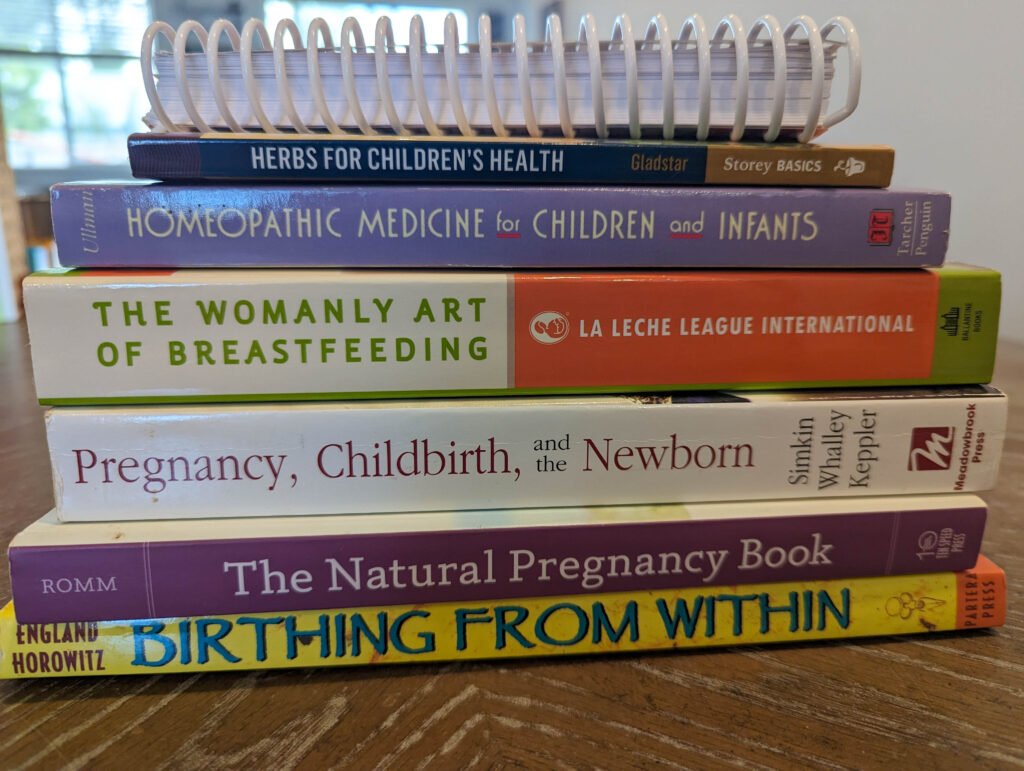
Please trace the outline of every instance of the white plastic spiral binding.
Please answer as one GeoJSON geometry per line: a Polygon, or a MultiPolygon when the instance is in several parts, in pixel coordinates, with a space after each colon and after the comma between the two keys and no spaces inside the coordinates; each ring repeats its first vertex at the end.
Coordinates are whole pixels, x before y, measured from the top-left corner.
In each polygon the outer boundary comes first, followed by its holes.
{"type": "Polygon", "coordinates": [[[377,21],[375,32],[374,59],[376,68],[378,92],[392,129],[399,135],[410,135],[411,131],[402,124],[393,100],[387,64],[388,53],[396,50],[392,26],[390,20],[387,16],[380,16],[377,21]]]}
{"type": "Polygon", "coordinates": [[[415,100],[426,130],[431,136],[438,136],[443,133],[437,125],[433,117],[426,94],[422,65],[422,55],[426,50],[426,45],[422,20],[419,15],[414,15],[410,27],[410,44],[408,52],[409,56],[412,86],[415,100]]]}
{"type": "Polygon", "coordinates": [[[570,118],[566,78],[565,51],[560,18],[557,14],[547,17],[545,35],[545,42],[551,54],[560,126],[565,137],[572,138],[576,135],[570,118]]]}
{"type": "Polygon", "coordinates": [[[345,134],[335,121],[326,102],[324,87],[322,82],[318,52],[318,46],[322,35],[325,48],[334,49],[332,38],[329,27],[323,19],[315,18],[311,23],[308,30],[306,56],[312,94],[318,115],[323,123],[324,127],[332,134],[345,134]]]}
{"type": "Polygon", "coordinates": [[[786,49],[782,29],[777,20],[772,15],[765,15],[755,21],[748,36],[747,41],[748,46],[758,39],[762,29],[766,32],[773,49],[774,76],[773,80],[774,90],[772,101],[772,112],[768,127],[763,138],[765,142],[772,142],[776,140],[780,132],[785,104],[785,93],[787,74],[787,62],[786,49]]]}
{"type": "Polygon", "coordinates": [[[373,135],[377,133],[368,123],[362,110],[356,87],[353,60],[353,49],[351,40],[355,39],[355,50],[360,51],[365,51],[366,47],[360,26],[354,18],[349,17],[343,24],[342,29],[340,47],[343,81],[345,89],[347,109],[352,110],[353,118],[361,132],[365,135],[373,135]]]}
{"type": "MultiPolygon", "coordinates": [[[[514,49],[522,109],[528,134],[534,137],[539,137],[542,133],[536,121],[530,79],[528,58],[529,50],[529,44],[526,37],[526,24],[524,15],[516,14],[513,21],[514,31],[514,49]]],[[[558,83],[556,88],[560,88],[563,83],[558,83]]]]}
{"type": "Polygon", "coordinates": [[[479,17],[478,26],[479,53],[481,72],[481,83],[483,88],[488,114],[495,136],[500,137],[508,137],[509,133],[503,124],[495,91],[493,61],[492,59],[493,47],[490,17],[485,14],[479,17]]]}
{"type": "Polygon", "coordinates": [[[591,90],[594,115],[594,127],[599,138],[607,138],[608,132],[605,116],[605,109],[603,89],[603,78],[601,72],[600,45],[598,35],[596,21],[592,14],[586,14],[580,21],[580,43],[586,47],[589,65],[591,90]]]}
{"type": "Polygon", "coordinates": [[[667,21],[662,14],[657,14],[649,21],[645,36],[645,44],[656,39],[659,43],[661,66],[662,93],[663,113],[663,137],[670,140],[674,135],[675,128],[674,111],[674,89],[673,56],[670,33],[667,21]]]}
{"type": "MultiPolygon", "coordinates": [[[[263,50],[269,50],[271,46],[267,31],[263,23],[257,19],[250,19],[243,27],[241,35],[240,60],[242,79],[252,112],[264,132],[273,133],[277,130],[263,109],[253,68],[253,38],[258,36],[263,50]]],[[[184,62],[178,60],[184,58],[184,51],[176,49],[175,54],[176,64],[180,68],[184,69],[184,62]]],[[[279,88],[284,87],[288,92],[281,95],[283,99],[291,99],[289,83],[278,83],[279,88]]]]}
{"type": "Polygon", "coordinates": [[[299,28],[290,20],[284,20],[277,27],[274,38],[273,51],[276,81],[283,108],[286,115],[294,128],[300,133],[308,132],[308,128],[302,121],[298,115],[292,97],[285,66],[285,49],[283,43],[284,33],[290,34],[294,50],[303,50],[303,45],[299,28]]]}
{"type": "MultiPolygon", "coordinates": [[[[166,40],[173,46],[175,38],[175,29],[166,23],[158,21],[151,24],[144,33],[141,50],[141,62],[144,86],[153,112],[157,117],[164,129],[168,131],[178,131],[183,129],[173,122],[167,114],[157,93],[155,80],[152,69],[152,57],[153,45],[159,35],[163,35],[166,40]]],[[[219,79],[215,82],[219,84],[219,79]]]]}
{"type": "Polygon", "coordinates": [[[636,51],[636,45],[631,22],[628,16],[624,14],[617,17],[613,26],[611,38],[612,42],[621,42],[625,61],[628,118],[630,135],[632,139],[639,139],[641,135],[641,130],[639,118],[638,89],[638,73],[636,51]]]}
{"type": "MultiPolygon", "coordinates": [[[[750,76],[749,51],[765,35],[772,48],[773,78],[770,116],[763,140],[776,141],[782,128],[788,72],[786,45],[799,33],[806,38],[811,63],[809,107],[797,140],[804,142],[849,116],[858,104],[861,79],[860,39],[848,18],[836,16],[820,28],[807,16],[797,16],[784,29],[773,16],[761,16],[747,31],[735,15],[721,18],[711,34],[700,16],[690,15],[673,41],[665,17],[659,13],[648,22],[643,38],[638,40],[627,14],[616,17],[609,42],[601,44],[593,14],[581,18],[577,42],[564,41],[560,17],[548,16],[543,45],[528,43],[524,16],[514,17],[513,47],[523,119],[527,134],[540,137],[530,76],[530,54],[542,51],[550,56],[561,133],[573,138],[579,127],[573,125],[567,92],[566,52],[586,50],[594,130],[601,139],[609,136],[602,69],[602,50],[622,53],[625,71],[625,106],[630,137],[639,138],[644,130],[639,118],[637,50],[659,49],[661,63],[662,135],[668,140],[676,135],[674,52],[691,47],[696,52],[698,94],[696,136],[702,140],[709,136],[712,92],[711,50],[725,45],[729,34],[735,57],[735,111],[729,138],[739,140],[746,130],[750,76]],[[825,42],[835,31],[842,34],[849,63],[845,105],[822,118],[825,88],[825,42]]],[[[143,81],[155,118],[165,132],[187,130],[172,120],[158,94],[153,67],[154,46],[161,35],[171,46],[180,105],[198,131],[212,132],[211,122],[244,134],[243,122],[256,122],[264,133],[282,133],[264,112],[253,64],[255,38],[273,57],[276,91],[290,129],[305,134],[312,130],[298,114],[285,65],[286,50],[305,50],[309,83],[319,125],[330,134],[346,134],[340,125],[349,115],[362,134],[376,134],[360,106],[353,61],[354,53],[369,53],[359,24],[353,17],[344,21],[337,48],[325,20],[317,18],[310,23],[304,45],[299,28],[290,19],[279,22],[272,39],[261,21],[251,18],[240,33],[230,21],[218,20],[207,30],[196,21],[184,21],[176,30],[164,22],[153,22],[143,36],[141,54],[143,81]],[[193,35],[206,55],[206,71],[219,119],[211,121],[195,105],[186,65],[186,44],[193,35]],[[238,57],[250,114],[241,120],[230,110],[221,75],[219,49],[224,34],[238,57]],[[327,103],[318,54],[325,49],[339,53],[345,101],[345,115],[333,115],[327,103]]],[[[372,51],[379,98],[392,131],[400,136],[413,133],[401,120],[392,97],[388,55],[399,54],[389,17],[383,16],[377,20],[372,51]]],[[[443,52],[447,97],[459,133],[469,136],[475,135],[463,105],[459,66],[467,48],[460,43],[454,14],[445,18],[443,52]]],[[[494,136],[509,136],[495,92],[492,31],[489,16],[479,18],[477,51],[481,90],[494,136]]],[[[414,99],[426,134],[444,135],[431,110],[424,81],[423,55],[427,50],[422,19],[412,18],[407,55],[414,99]]]]}
{"type": "Polygon", "coordinates": [[[222,18],[214,22],[209,31],[208,46],[206,50],[209,80],[220,116],[233,131],[242,131],[241,127],[228,108],[227,101],[219,71],[219,60],[218,53],[221,36],[226,33],[233,51],[240,51],[241,39],[236,27],[230,22],[222,18]]]}

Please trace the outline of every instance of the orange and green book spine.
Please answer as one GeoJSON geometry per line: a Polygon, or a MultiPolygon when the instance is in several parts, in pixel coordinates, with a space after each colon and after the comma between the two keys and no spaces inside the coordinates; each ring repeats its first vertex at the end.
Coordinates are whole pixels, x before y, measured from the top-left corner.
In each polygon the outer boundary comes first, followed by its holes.
{"type": "Polygon", "coordinates": [[[314,270],[53,271],[29,276],[24,289],[37,392],[44,404],[73,404],[308,400],[354,398],[566,393],[983,383],[991,378],[998,328],[1001,277],[993,270],[950,265],[932,270],[763,270],[534,272],[314,270]]]}
{"type": "Polygon", "coordinates": [[[1001,569],[981,556],[975,568],[966,571],[809,582],[755,584],[693,589],[562,596],[463,603],[446,603],[281,613],[100,622],[18,624],[11,602],[0,613],[0,678],[140,674],[390,664],[639,652],[896,635],[994,627],[1005,623],[1006,581],[1001,569]]]}

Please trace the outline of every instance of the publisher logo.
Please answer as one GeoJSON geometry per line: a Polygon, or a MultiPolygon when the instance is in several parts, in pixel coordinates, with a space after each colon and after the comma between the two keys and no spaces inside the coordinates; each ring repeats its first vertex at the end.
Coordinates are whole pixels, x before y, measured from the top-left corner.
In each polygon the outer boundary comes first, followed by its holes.
{"type": "Polygon", "coordinates": [[[547,311],[536,314],[530,321],[530,333],[535,340],[543,344],[555,344],[565,339],[569,331],[569,324],[567,319],[563,314],[553,311],[547,311]]]}
{"type": "Polygon", "coordinates": [[[833,171],[843,172],[848,178],[864,172],[866,168],[865,162],[851,156],[844,160],[837,162],[833,171]]]}
{"type": "Polygon", "coordinates": [[[927,557],[934,557],[936,552],[936,548],[939,542],[939,535],[934,531],[923,531],[918,538],[918,551],[917,555],[919,559],[923,559],[927,557]]]}
{"type": "Polygon", "coordinates": [[[872,210],[869,219],[868,242],[872,245],[891,245],[892,241],[894,226],[894,214],[893,210],[872,210]]]}
{"type": "Polygon", "coordinates": [[[954,306],[946,313],[941,316],[943,320],[941,328],[947,335],[952,337],[957,335],[959,331],[961,311],[960,307],[954,306]]]}
{"type": "Polygon", "coordinates": [[[919,427],[913,429],[908,465],[908,469],[912,471],[945,470],[951,467],[953,451],[954,427],[919,427]]]}

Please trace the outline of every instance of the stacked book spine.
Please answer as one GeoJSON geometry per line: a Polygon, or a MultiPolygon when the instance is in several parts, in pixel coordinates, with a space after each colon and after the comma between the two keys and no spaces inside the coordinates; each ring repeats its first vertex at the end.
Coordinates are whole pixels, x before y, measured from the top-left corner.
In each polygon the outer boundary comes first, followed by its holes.
{"type": "MultiPolygon", "coordinates": [[[[0,614],[0,677],[27,677],[345,665],[636,651],[840,638],[999,626],[1005,615],[1004,574],[980,554],[987,508],[977,494],[995,483],[1005,431],[1007,398],[991,385],[1000,297],[997,272],[945,262],[951,201],[944,193],[888,189],[893,151],[876,147],[804,145],[783,116],[780,143],[728,142],[697,120],[695,137],[620,138],[594,115],[597,138],[477,136],[441,132],[421,103],[422,136],[407,136],[379,91],[395,135],[344,136],[328,119],[317,131],[239,131],[237,108],[218,107],[231,132],[173,122],[201,114],[192,97],[168,118],[171,66],[163,64],[154,131],[128,140],[134,173],[164,181],[57,185],[51,197],[61,268],[30,276],[24,292],[37,390],[45,414],[57,506],[9,544],[13,600],[0,614]]],[[[254,102],[251,119],[264,124],[268,112],[254,102]]]]}

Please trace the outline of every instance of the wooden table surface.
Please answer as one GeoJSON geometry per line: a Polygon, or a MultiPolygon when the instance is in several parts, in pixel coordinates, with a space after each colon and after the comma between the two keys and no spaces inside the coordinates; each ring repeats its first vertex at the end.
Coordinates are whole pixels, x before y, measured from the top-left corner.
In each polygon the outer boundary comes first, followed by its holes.
{"type": "MultiPolygon", "coordinates": [[[[1006,626],[997,630],[889,639],[692,652],[513,662],[240,673],[0,681],[0,768],[122,768],[136,762],[154,768],[494,767],[570,768],[1024,768],[1024,532],[1021,505],[1024,500],[1024,346],[1003,345],[995,383],[1011,393],[1011,425],[998,489],[986,495],[992,506],[984,551],[1009,573],[1010,603],[1006,626]]],[[[23,325],[0,325],[0,411],[0,540],[4,543],[53,504],[41,411],[35,403],[23,325]]],[[[10,597],[6,559],[0,565],[0,599],[10,597]]]]}

